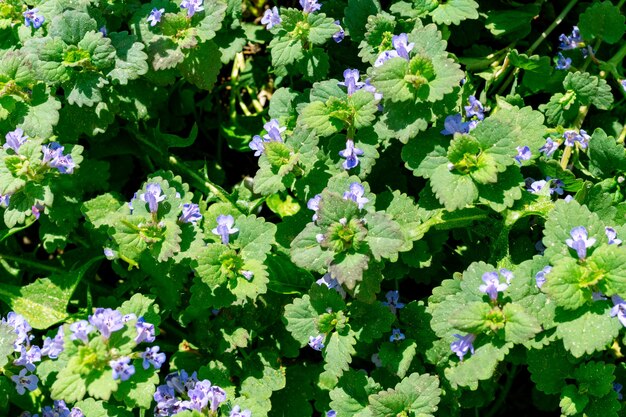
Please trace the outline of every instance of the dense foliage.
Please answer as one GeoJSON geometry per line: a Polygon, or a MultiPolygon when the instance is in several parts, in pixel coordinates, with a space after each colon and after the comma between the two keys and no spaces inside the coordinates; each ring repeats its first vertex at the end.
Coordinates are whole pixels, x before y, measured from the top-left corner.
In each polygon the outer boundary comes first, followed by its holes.
{"type": "Polygon", "coordinates": [[[606,417],[625,415],[621,391],[626,375],[623,349],[626,345],[626,139],[625,1],[379,0],[303,0],[274,4],[261,0],[27,0],[0,0],[0,173],[0,415],[53,417],[208,416],[372,417],[538,415],[606,417]]]}

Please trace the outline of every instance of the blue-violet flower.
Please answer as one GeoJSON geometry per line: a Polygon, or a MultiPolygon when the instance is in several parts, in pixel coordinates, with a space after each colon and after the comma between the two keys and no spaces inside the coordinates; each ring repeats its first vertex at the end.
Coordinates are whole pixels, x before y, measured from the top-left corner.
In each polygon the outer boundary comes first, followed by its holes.
{"type": "Polygon", "coordinates": [[[571,249],[575,249],[580,260],[586,258],[587,253],[587,249],[595,244],[596,240],[595,238],[588,238],[588,234],[586,228],[583,226],[579,226],[571,229],[570,233],[571,239],[566,239],[566,243],[571,249]]]}

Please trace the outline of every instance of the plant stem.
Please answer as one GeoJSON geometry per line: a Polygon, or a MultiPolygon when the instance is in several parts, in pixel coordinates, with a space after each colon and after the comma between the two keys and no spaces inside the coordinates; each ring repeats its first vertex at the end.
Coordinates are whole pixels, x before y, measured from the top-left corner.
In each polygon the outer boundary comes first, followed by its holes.
{"type": "Polygon", "coordinates": [[[60,268],[59,268],[43,264],[39,262],[26,259],[22,257],[18,257],[4,254],[0,254],[0,258],[30,267],[37,269],[54,273],[60,273],[65,272],[60,268]]]}
{"type": "Polygon", "coordinates": [[[620,144],[624,144],[624,142],[626,138],[626,121],[617,139],[617,143],[620,144]]]}
{"type": "Polygon", "coordinates": [[[571,0],[563,9],[557,17],[552,23],[540,36],[531,46],[527,52],[530,56],[534,51],[550,34],[564,19],[566,16],[576,4],[578,0],[571,0]]]}
{"type": "Polygon", "coordinates": [[[507,372],[507,379],[504,386],[501,391],[497,398],[497,399],[488,412],[483,415],[486,417],[491,417],[497,414],[500,410],[507,399],[510,390],[517,373],[518,365],[513,364],[509,372],[507,372]]]}
{"type": "Polygon", "coordinates": [[[168,160],[169,164],[172,168],[181,171],[186,175],[197,181],[204,189],[217,196],[222,201],[230,204],[239,211],[244,214],[247,214],[247,210],[239,206],[235,200],[221,187],[207,179],[203,178],[194,171],[178,160],[175,156],[171,155],[168,160]]]}

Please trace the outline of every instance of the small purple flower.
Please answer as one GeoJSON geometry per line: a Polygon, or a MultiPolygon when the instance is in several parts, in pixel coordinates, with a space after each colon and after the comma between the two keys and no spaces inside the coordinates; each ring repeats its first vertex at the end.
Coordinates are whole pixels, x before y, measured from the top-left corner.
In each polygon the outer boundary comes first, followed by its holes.
{"type": "Polygon", "coordinates": [[[158,23],[161,21],[162,16],[165,11],[164,7],[160,9],[154,8],[153,8],[148,17],[147,20],[150,24],[151,27],[153,27],[158,23]]]}
{"type": "Polygon", "coordinates": [[[287,127],[280,127],[279,123],[277,119],[271,119],[270,121],[264,124],[264,129],[266,130],[267,134],[262,137],[267,141],[284,142],[283,137],[282,139],[281,133],[285,131],[287,127]]]}
{"type": "Polygon", "coordinates": [[[127,323],[131,320],[137,320],[137,318],[135,314],[134,313],[130,313],[122,316],[122,323],[127,323]]]}
{"type": "Polygon", "coordinates": [[[71,410],[69,415],[67,416],[70,417],[85,417],[85,416],[81,409],[77,407],[73,407],[71,410]]]}
{"type": "Polygon", "coordinates": [[[507,286],[508,284],[509,286],[511,282],[514,277],[514,274],[510,270],[503,268],[499,270],[499,272],[501,276],[502,276],[505,278],[507,286]]]}
{"type": "Polygon", "coordinates": [[[156,183],[149,183],[146,187],[146,192],[139,195],[140,199],[148,203],[150,212],[153,213],[157,213],[159,203],[167,198],[166,196],[161,194],[162,190],[160,184],[156,183]]]}
{"type": "Polygon", "coordinates": [[[339,86],[343,86],[347,88],[347,95],[350,96],[360,89],[366,84],[360,81],[360,74],[358,69],[347,69],[343,71],[344,81],[338,83],[339,86]]]}
{"type": "Polygon", "coordinates": [[[401,57],[407,60],[409,59],[409,53],[414,47],[415,43],[408,43],[408,37],[406,33],[402,33],[399,35],[392,37],[392,44],[399,57],[401,57]]]}
{"type": "Polygon", "coordinates": [[[17,352],[21,351],[21,345],[26,342],[27,344],[34,337],[28,334],[32,328],[24,317],[14,312],[9,312],[6,318],[2,320],[2,323],[6,323],[12,327],[17,336],[14,345],[14,350],[17,352]]]}
{"type": "Polygon", "coordinates": [[[469,105],[464,107],[466,114],[466,118],[471,118],[474,116],[479,120],[484,120],[484,108],[482,104],[477,98],[473,95],[469,97],[469,105]]]}
{"type": "Polygon", "coordinates": [[[251,411],[247,409],[242,411],[239,405],[235,405],[232,409],[230,413],[229,417],[251,417],[251,411]]]}
{"type": "Polygon", "coordinates": [[[104,339],[109,339],[113,332],[120,330],[124,327],[122,320],[122,315],[119,311],[108,308],[97,308],[94,313],[88,317],[89,323],[95,327],[101,334],[104,339]]]}
{"type": "Polygon", "coordinates": [[[312,13],[317,11],[321,9],[321,5],[317,3],[317,0],[299,0],[299,3],[302,8],[304,13],[312,13]]]}
{"type": "Polygon", "coordinates": [[[578,142],[583,149],[587,148],[590,137],[582,128],[579,133],[573,130],[569,130],[564,132],[563,137],[565,138],[564,145],[571,147],[575,146],[575,143],[578,142]]]}
{"type": "Polygon", "coordinates": [[[549,194],[541,191],[546,187],[547,183],[547,181],[543,180],[537,180],[539,181],[534,181],[528,186],[527,190],[532,193],[535,194],[547,194],[545,195],[549,194]]]}
{"type": "Polygon", "coordinates": [[[14,360],[12,364],[19,366],[24,366],[28,371],[32,372],[36,370],[35,362],[40,362],[42,356],[40,348],[37,346],[30,346],[29,350],[25,346],[21,346],[20,357],[14,360]]]}
{"type": "Polygon", "coordinates": [[[259,156],[264,153],[264,145],[265,141],[259,135],[255,135],[252,140],[249,144],[249,148],[255,151],[254,156],[259,156]]]}
{"type": "Polygon", "coordinates": [[[6,142],[3,146],[4,149],[12,148],[15,153],[18,153],[20,147],[26,142],[29,137],[25,135],[21,128],[17,128],[13,131],[8,132],[5,136],[6,142]]]}
{"type": "MultiPolygon", "coordinates": [[[[383,97],[382,93],[377,92],[376,88],[371,84],[371,79],[367,78],[363,87],[364,90],[370,92],[374,94],[374,98],[376,101],[380,101],[383,97]]],[[[378,111],[382,110],[382,105],[378,104],[378,111]]]]}
{"type": "Polygon", "coordinates": [[[19,395],[23,395],[25,393],[26,389],[31,392],[37,389],[37,385],[39,381],[38,377],[32,374],[27,376],[27,368],[22,368],[18,375],[11,376],[11,378],[16,385],[16,389],[19,395]]]}
{"type": "Polygon", "coordinates": [[[242,275],[246,280],[251,281],[254,276],[254,274],[252,271],[246,270],[242,270],[240,271],[242,275]]]}
{"type": "Polygon", "coordinates": [[[68,417],[70,414],[70,410],[64,400],[55,400],[52,407],[48,406],[43,407],[42,411],[42,417],[68,417]]]}
{"type": "Polygon", "coordinates": [[[11,194],[1,195],[0,193],[0,207],[5,207],[3,208],[9,207],[11,194]]]}
{"type": "Polygon", "coordinates": [[[166,359],[166,355],[160,351],[159,353],[160,347],[158,346],[147,347],[146,351],[141,355],[143,360],[142,365],[144,369],[148,369],[152,365],[156,369],[160,369],[162,365],[166,359]]]}
{"type": "Polygon", "coordinates": [[[622,87],[624,90],[625,92],[626,90],[626,79],[622,80],[621,79],[620,83],[622,87]]]}
{"type": "Polygon", "coordinates": [[[546,281],[546,275],[551,271],[552,267],[552,266],[549,265],[544,267],[541,271],[537,272],[535,276],[536,284],[538,288],[541,288],[546,281]]]}
{"type": "Polygon", "coordinates": [[[568,57],[563,56],[563,55],[560,51],[557,56],[557,59],[555,67],[558,70],[566,70],[570,68],[572,61],[572,59],[568,57]]]}
{"type": "Polygon", "coordinates": [[[98,31],[104,36],[102,37],[106,37],[108,35],[108,31],[106,27],[107,26],[102,26],[98,31]]]}
{"type": "Polygon", "coordinates": [[[595,238],[588,238],[588,234],[586,228],[582,226],[572,228],[570,232],[571,239],[566,239],[566,244],[572,249],[576,250],[579,259],[585,259],[587,254],[587,249],[595,244],[596,240],[595,238]]]}
{"type": "Polygon", "coordinates": [[[122,357],[116,360],[111,360],[109,363],[112,369],[112,375],[114,380],[120,379],[122,381],[126,381],[135,373],[135,369],[134,365],[130,364],[130,357],[122,357]]]}
{"type": "Polygon", "coordinates": [[[564,189],[562,188],[566,185],[559,179],[547,177],[548,178],[545,179],[550,180],[552,186],[550,189],[550,194],[556,193],[556,194],[560,196],[564,194],[564,189]]]}
{"type": "Polygon", "coordinates": [[[452,135],[455,133],[469,133],[469,122],[462,122],[462,115],[459,113],[456,114],[447,116],[444,122],[444,129],[439,132],[443,135],[452,135]]]}
{"type": "Polygon", "coordinates": [[[328,273],[327,272],[324,276],[315,282],[319,285],[325,285],[328,289],[333,289],[340,294],[344,300],[347,295],[341,284],[328,273]]]}
{"type": "Polygon", "coordinates": [[[359,161],[358,157],[364,154],[363,150],[356,148],[352,139],[347,139],[346,144],[346,149],[340,151],[339,154],[342,158],[346,158],[342,165],[344,169],[348,170],[354,168],[359,165],[359,161]]]}
{"type": "Polygon", "coordinates": [[[46,337],[43,343],[43,347],[41,350],[41,356],[47,356],[52,359],[56,359],[60,353],[64,350],[64,334],[63,327],[60,325],[54,338],[46,337]]]}
{"type": "Polygon", "coordinates": [[[370,200],[363,196],[365,192],[364,188],[359,182],[354,182],[350,184],[348,191],[344,192],[343,198],[347,200],[351,200],[357,203],[359,209],[363,209],[364,205],[370,200]]]}
{"type": "Polygon", "coordinates": [[[141,317],[136,321],[135,327],[137,331],[137,335],[135,339],[135,343],[138,344],[143,342],[150,343],[154,342],[155,338],[155,329],[153,324],[145,322],[145,318],[141,317]]]}
{"type": "Polygon", "coordinates": [[[113,249],[107,247],[107,248],[102,249],[105,256],[108,260],[112,260],[115,259],[115,253],[113,250],[113,249]]]}
{"type": "Polygon", "coordinates": [[[178,220],[183,223],[191,223],[194,225],[196,225],[198,221],[202,218],[202,216],[199,210],[199,205],[192,203],[185,203],[183,207],[182,213],[178,220]]]}
{"type": "Polygon", "coordinates": [[[607,237],[609,246],[610,245],[612,244],[619,245],[622,243],[622,239],[617,239],[617,233],[615,229],[611,227],[605,227],[605,233],[607,237]]]}
{"type": "Polygon", "coordinates": [[[386,293],[386,297],[387,301],[386,302],[382,302],[382,305],[389,307],[389,308],[393,314],[396,314],[397,309],[401,309],[406,305],[403,303],[399,302],[399,291],[395,290],[391,290],[386,293]]]}
{"type": "Polygon", "coordinates": [[[517,154],[514,158],[517,163],[521,166],[522,165],[522,161],[526,161],[528,160],[532,157],[532,153],[529,147],[528,146],[524,146],[522,147],[518,147],[516,148],[517,152],[517,154]]]}
{"type": "Polygon", "coordinates": [[[495,301],[498,297],[498,293],[503,291],[508,288],[508,284],[504,283],[500,283],[498,273],[496,272],[488,272],[483,274],[482,279],[484,284],[479,286],[479,291],[480,291],[489,295],[490,299],[495,301]]]}
{"type": "Polygon", "coordinates": [[[175,391],[171,386],[167,385],[158,386],[153,396],[154,400],[158,403],[166,403],[171,401],[175,399],[176,395],[175,391]]]}
{"type": "Polygon", "coordinates": [[[314,337],[312,336],[309,337],[309,346],[315,350],[320,351],[325,347],[324,342],[323,344],[324,337],[323,335],[319,335],[314,337]]]}
{"type": "Polygon", "coordinates": [[[274,26],[280,24],[282,21],[277,7],[275,6],[270,9],[266,9],[260,23],[266,25],[266,29],[270,29],[274,26]]]}
{"type": "Polygon", "coordinates": [[[37,15],[38,8],[34,8],[23,12],[23,16],[25,20],[25,26],[29,27],[32,25],[33,29],[37,29],[41,27],[45,21],[45,18],[41,15],[37,15]]]}
{"type": "Polygon", "coordinates": [[[579,27],[573,26],[572,34],[569,37],[562,33],[559,37],[560,43],[559,48],[563,50],[568,50],[575,49],[583,45],[584,43],[580,35],[579,27]]]}
{"type": "Polygon", "coordinates": [[[337,20],[333,22],[339,27],[338,31],[334,34],[333,35],[333,39],[336,43],[340,43],[344,39],[345,35],[345,32],[341,25],[341,21],[337,20]]]}
{"type": "Polygon", "coordinates": [[[470,333],[464,336],[457,334],[452,335],[458,339],[450,344],[450,347],[453,353],[455,353],[459,358],[462,362],[464,357],[469,350],[474,355],[474,351],[473,342],[475,341],[476,335],[470,333]]]}
{"type": "Polygon", "coordinates": [[[318,217],[317,214],[318,209],[319,211],[319,205],[321,201],[321,196],[320,194],[316,194],[313,198],[309,199],[307,203],[307,208],[314,211],[314,215],[313,215],[311,220],[316,221],[318,217]]]}
{"type": "Polygon", "coordinates": [[[187,15],[190,19],[197,12],[203,11],[204,9],[203,4],[203,0],[183,0],[180,5],[181,8],[187,10],[187,15]]]}
{"type": "Polygon", "coordinates": [[[223,244],[227,245],[229,242],[229,235],[234,234],[240,230],[237,228],[233,228],[234,223],[234,219],[232,215],[219,215],[217,218],[217,228],[212,229],[212,233],[216,235],[221,236],[221,240],[223,244]]]}
{"type": "Polygon", "coordinates": [[[600,301],[608,299],[600,292],[598,291],[594,292],[592,292],[592,299],[595,303],[595,301],[600,301]]]}
{"type": "Polygon", "coordinates": [[[610,312],[610,316],[613,317],[617,316],[622,325],[626,327],[626,302],[622,298],[617,295],[613,295],[611,299],[614,305],[610,312]]]}
{"type": "Polygon", "coordinates": [[[180,371],[171,373],[166,376],[165,380],[166,384],[181,394],[184,394],[195,386],[196,382],[198,382],[196,372],[194,372],[190,377],[185,370],[180,370],[180,371]]]}
{"type": "Polygon", "coordinates": [[[397,342],[401,341],[405,339],[405,335],[400,331],[400,329],[395,328],[393,329],[392,330],[392,334],[389,339],[391,343],[392,342],[397,342]]]}
{"type": "Polygon", "coordinates": [[[546,142],[539,150],[539,151],[544,153],[546,157],[550,157],[557,149],[560,145],[560,143],[554,141],[550,138],[546,138],[546,142]]]}
{"type": "Polygon", "coordinates": [[[380,53],[376,60],[374,64],[374,67],[378,67],[382,66],[385,62],[393,58],[395,58],[399,57],[398,52],[394,50],[390,50],[388,51],[384,51],[380,53]]]}
{"type": "Polygon", "coordinates": [[[336,415],[337,415],[335,410],[330,410],[326,413],[326,417],[336,417],[336,415]]]}
{"type": "Polygon", "coordinates": [[[75,167],[75,164],[72,159],[71,155],[63,155],[64,147],[55,141],[47,145],[42,145],[43,158],[42,162],[53,168],[56,168],[61,174],[72,174],[75,167]]]}
{"type": "Polygon", "coordinates": [[[70,330],[72,333],[70,337],[71,340],[80,340],[86,344],[89,341],[88,336],[90,332],[94,330],[94,327],[85,320],[81,320],[76,322],[75,322],[70,325],[70,330]]]}

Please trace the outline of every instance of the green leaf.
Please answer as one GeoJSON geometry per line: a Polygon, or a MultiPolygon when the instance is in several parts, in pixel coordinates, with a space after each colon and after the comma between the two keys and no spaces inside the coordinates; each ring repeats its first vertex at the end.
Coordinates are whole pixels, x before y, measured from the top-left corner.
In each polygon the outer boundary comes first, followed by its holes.
{"type": "Polygon", "coordinates": [[[404,244],[403,234],[399,225],[395,222],[384,212],[377,212],[373,213],[369,213],[365,216],[368,232],[366,238],[370,250],[375,259],[379,261],[383,258],[390,259],[392,262],[397,260],[397,255],[404,244]]]}
{"type": "Polygon", "coordinates": [[[357,371],[350,369],[343,374],[339,381],[338,385],[329,394],[331,399],[330,406],[339,415],[355,416],[366,408],[369,402],[367,396],[378,393],[381,388],[379,384],[372,379],[368,377],[364,371],[357,371]]]}
{"type": "Polygon", "coordinates": [[[438,377],[427,374],[421,375],[413,373],[396,385],[393,389],[389,389],[370,396],[369,399],[370,403],[369,408],[372,412],[372,416],[377,417],[395,417],[400,415],[433,416],[440,401],[441,391],[438,377]]]}
{"type": "Polygon", "coordinates": [[[227,9],[227,4],[222,1],[215,1],[213,2],[208,2],[204,3],[205,10],[204,11],[204,18],[201,20],[199,25],[195,27],[195,33],[202,43],[208,41],[216,36],[216,32],[221,29],[227,9]]]}
{"type": "Polygon", "coordinates": [[[159,306],[155,304],[155,301],[153,297],[138,293],[133,295],[130,299],[124,302],[117,310],[124,315],[133,313],[138,318],[143,317],[146,322],[153,324],[157,329],[161,321],[159,310],[159,306]]]}
{"type": "Polygon", "coordinates": [[[59,37],[68,44],[77,45],[83,38],[86,33],[91,31],[98,32],[97,22],[86,13],[78,10],[67,10],[61,14],[54,16],[49,26],[49,34],[53,37],[59,37]]]}
{"type": "Polygon", "coordinates": [[[349,365],[352,361],[352,357],[356,352],[354,348],[356,341],[354,335],[349,326],[347,326],[332,333],[323,351],[324,361],[325,359],[324,371],[320,376],[320,386],[329,390],[335,387],[340,376],[349,369],[349,365]]]}
{"type": "Polygon", "coordinates": [[[566,126],[571,124],[577,116],[580,104],[577,100],[573,91],[569,91],[565,94],[559,93],[553,95],[548,103],[544,105],[540,105],[539,109],[545,113],[548,125],[559,125],[566,126]]]}
{"type": "Polygon", "coordinates": [[[85,106],[92,107],[103,100],[102,90],[108,83],[108,81],[95,72],[81,72],[76,76],[74,80],[67,84],[64,88],[66,92],[68,103],[81,107],[85,106]]]}
{"type": "Polygon", "coordinates": [[[6,323],[0,323],[0,367],[4,367],[8,364],[9,360],[9,356],[14,352],[14,343],[17,338],[17,334],[12,326],[6,323]]]}
{"type": "Polygon", "coordinates": [[[36,329],[45,329],[64,320],[67,316],[66,308],[78,284],[94,263],[98,261],[98,258],[94,258],[81,265],[79,269],[71,269],[65,273],[55,274],[48,278],[40,278],[28,285],[20,287],[4,284],[0,290],[0,299],[9,305],[16,312],[24,316],[31,326],[36,329]]]}
{"type": "Polygon", "coordinates": [[[335,257],[330,264],[328,270],[333,278],[337,280],[340,284],[344,285],[350,290],[354,289],[357,283],[363,280],[363,275],[365,270],[368,269],[369,256],[359,253],[345,253],[345,252],[335,256],[335,257]]]}
{"type": "Polygon", "coordinates": [[[568,73],[563,83],[565,89],[573,91],[580,102],[585,105],[592,104],[598,108],[604,110],[609,109],[613,101],[613,96],[611,88],[605,80],[585,72],[581,72],[577,71],[568,73]]]}
{"type": "Polygon", "coordinates": [[[323,250],[317,241],[316,236],[322,233],[322,228],[310,222],[299,235],[295,237],[291,243],[291,251],[290,253],[292,261],[298,266],[309,270],[316,271],[321,273],[325,271],[333,258],[333,252],[328,250],[323,250]]]}
{"type": "Polygon", "coordinates": [[[573,311],[564,310],[558,311],[555,320],[558,324],[557,329],[557,336],[562,339],[565,347],[574,356],[578,358],[582,356],[586,353],[591,354],[596,351],[601,351],[607,348],[618,335],[621,328],[623,327],[616,317],[610,317],[610,311],[611,307],[608,302],[595,302],[594,304],[585,306],[573,311]]]}
{"type": "Polygon", "coordinates": [[[469,387],[472,391],[478,389],[478,382],[492,378],[499,362],[503,360],[509,349],[509,345],[506,345],[498,347],[493,344],[486,344],[476,349],[474,354],[470,357],[460,362],[456,365],[444,370],[445,375],[452,385],[453,388],[457,386],[469,387]]]}
{"type": "Polygon", "coordinates": [[[108,35],[111,40],[112,44],[116,51],[115,60],[115,67],[108,74],[109,77],[121,85],[127,85],[129,80],[134,80],[147,73],[149,68],[147,62],[148,56],[144,51],[145,48],[143,43],[137,41],[136,35],[130,35],[126,32],[115,32],[108,35]]]}
{"type": "Polygon", "coordinates": [[[589,171],[598,178],[608,178],[618,172],[622,172],[626,170],[626,151],[623,146],[617,143],[615,139],[609,136],[601,129],[597,128],[594,132],[589,142],[588,154],[589,158],[589,171]]]}
{"type": "Polygon", "coordinates": [[[88,398],[73,405],[80,409],[86,417],[130,417],[131,413],[122,408],[116,406],[102,401],[97,401],[92,398],[88,398]]]}
{"type": "Polygon", "coordinates": [[[580,19],[578,25],[582,37],[587,40],[598,38],[607,43],[614,44],[620,41],[626,29],[625,22],[625,17],[621,14],[620,9],[609,1],[605,1],[601,3],[594,3],[589,7],[580,15],[580,19]]]}
{"type": "Polygon", "coordinates": [[[559,394],[566,383],[566,380],[571,377],[574,369],[573,360],[575,359],[566,351],[565,351],[561,342],[557,341],[541,349],[532,349],[528,351],[527,356],[531,380],[536,384],[537,389],[547,394],[559,394]]]}
{"type": "Polygon", "coordinates": [[[375,15],[382,10],[378,0],[348,0],[346,8],[344,10],[344,18],[343,22],[349,33],[351,39],[355,42],[360,42],[364,37],[366,25],[369,16],[375,15]]]}
{"type": "Polygon", "coordinates": [[[234,267],[234,265],[239,258],[234,251],[227,246],[217,243],[212,243],[207,245],[197,259],[197,265],[194,269],[203,282],[213,289],[227,282],[233,271],[222,265],[227,262],[234,267]]]}
{"type": "Polygon", "coordinates": [[[311,304],[309,295],[305,294],[302,298],[296,298],[292,303],[285,306],[285,318],[287,322],[287,328],[293,337],[300,343],[301,347],[306,345],[309,341],[309,336],[317,336],[318,332],[316,325],[316,321],[319,315],[311,304]]]}
{"type": "Polygon", "coordinates": [[[503,312],[506,318],[505,327],[505,341],[518,344],[519,343],[523,343],[531,339],[543,329],[537,319],[532,315],[521,305],[514,303],[509,303],[504,306],[503,312]]]}
{"type": "Polygon", "coordinates": [[[303,49],[300,41],[287,36],[279,36],[273,38],[269,46],[271,51],[272,63],[273,66],[285,66],[293,63],[303,58],[303,49]]]}
{"type": "Polygon", "coordinates": [[[450,211],[461,209],[473,203],[478,197],[478,190],[476,186],[469,175],[460,174],[455,171],[450,171],[446,165],[439,165],[432,173],[430,177],[430,185],[438,200],[450,211]]]}
{"type": "Polygon", "coordinates": [[[395,321],[395,317],[388,308],[381,303],[368,304],[354,300],[350,308],[350,324],[355,334],[356,339],[361,342],[365,342],[369,343],[382,337],[386,333],[390,331],[392,323],[395,321]]]}
{"type": "Polygon", "coordinates": [[[90,61],[96,68],[101,70],[111,66],[115,63],[115,49],[111,44],[111,39],[103,36],[99,31],[91,31],[86,33],[83,39],[77,45],[79,49],[88,52],[90,61]]]}
{"type": "Polygon", "coordinates": [[[175,68],[179,64],[185,59],[185,55],[177,44],[172,39],[162,36],[154,38],[152,42],[148,46],[149,55],[152,57],[152,68],[157,71],[175,68]]]}
{"type": "Polygon", "coordinates": [[[417,346],[414,340],[410,339],[406,339],[399,342],[386,342],[382,344],[379,353],[379,357],[383,365],[386,367],[400,378],[404,378],[405,377],[416,354],[417,350],[417,346]]]}
{"type": "Polygon", "coordinates": [[[615,378],[615,365],[592,361],[580,365],[574,373],[574,376],[578,382],[579,390],[586,392],[595,397],[603,397],[613,390],[613,382],[615,378]]]}
{"type": "Polygon", "coordinates": [[[307,21],[310,26],[308,34],[308,39],[311,44],[316,45],[322,45],[332,38],[332,36],[339,30],[333,18],[328,17],[323,13],[309,13],[307,16],[307,21]]]}
{"type": "Polygon", "coordinates": [[[206,41],[191,49],[179,66],[182,76],[189,82],[199,88],[205,90],[211,90],[216,82],[221,66],[220,58],[221,54],[216,44],[211,41],[206,41]]]}
{"type": "Polygon", "coordinates": [[[589,268],[594,276],[600,278],[598,286],[602,293],[608,296],[618,295],[621,297],[626,295],[626,247],[614,245],[602,246],[596,250],[588,260],[589,268]]]}
{"type": "Polygon", "coordinates": [[[479,4],[472,0],[449,0],[444,2],[438,2],[439,4],[435,9],[430,12],[431,17],[435,23],[440,24],[448,25],[452,24],[456,25],[460,24],[463,20],[472,19],[476,19],[479,17],[478,10],[479,4]]]}
{"type": "Polygon", "coordinates": [[[513,10],[493,10],[489,12],[486,22],[486,27],[496,38],[506,36],[516,36],[519,40],[525,37],[530,33],[532,20],[540,12],[540,7],[534,4],[529,4],[513,10]]]}
{"type": "MultiPolygon", "coordinates": [[[[47,88],[42,84],[38,84],[33,87],[29,105],[24,113],[19,115],[20,117],[15,120],[15,124],[22,127],[24,131],[30,135],[45,138],[52,136],[53,128],[59,121],[59,111],[61,108],[61,104],[57,98],[51,95],[47,88]]],[[[18,116],[17,111],[15,116],[18,116]]]]}
{"type": "Polygon", "coordinates": [[[542,289],[549,297],[555,301],[558,306],[571,310],[576,309],[588,302],[592,300],[592,289],[589,284],[593,283],[596,277],[590,274],[587,268],[579,266],[577,261],[571,257],[558,260],[555,264],[547,276],[547,280],[542,289]]]}
{"type": "Polygon", "coordinates": [[[566,416],[571,415],[576,415],[581,413],[587,405],[589,401],[589,397],[584,394],[580,393],[577,388],[573,385],[567,385],[563,390],[561,394],[561,400],[559,404],[561,408],[562,415],[566,416]]]}
{"type": "Polygon", "coordinates": [[[270,251],[275,242],[276,225],[272,223],[267,222],[262,218],[254,216],[242,216],[236,218],[235,225],[239,230],[236,240],[234,242],[240,249],[240,255],[245,259],[254,259],[263,262],[270,251]]]}

